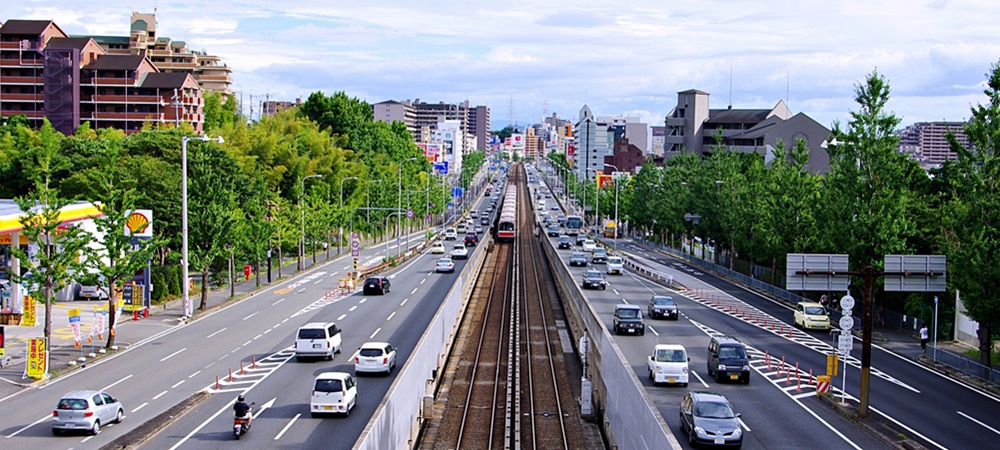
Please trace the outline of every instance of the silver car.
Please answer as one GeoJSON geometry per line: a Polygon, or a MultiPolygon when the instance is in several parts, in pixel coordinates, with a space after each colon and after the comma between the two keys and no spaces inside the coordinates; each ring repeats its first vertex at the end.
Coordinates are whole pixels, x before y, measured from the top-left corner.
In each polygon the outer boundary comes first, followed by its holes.
{"type": "Polygon", "coordinates": [[[64,431],[82,430],[94,435],[99,434],[101,426],[111,423],[120,423],[124,417],[124,411],[121,402],[106,392],[93,390],[80,390],[67,393],[59,400],[53,413],[52,422],[52,431],[55,436],[64,431]]]}

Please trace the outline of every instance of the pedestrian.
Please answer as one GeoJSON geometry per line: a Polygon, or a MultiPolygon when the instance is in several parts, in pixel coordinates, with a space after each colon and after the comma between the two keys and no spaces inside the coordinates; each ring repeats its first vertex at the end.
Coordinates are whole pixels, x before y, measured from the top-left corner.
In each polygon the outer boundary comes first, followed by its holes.
{"type": "Polygon", "coordinates": [[[885,327],[884,309],[881,305],[877,307],[876,314],[876,326],[881,327],[885,327]]]}
{"type": "Polygon", "coordinates": [[[929,340],[929,334],[926,322],[924,323],[922,328],[919,330],[920,338],[920,343],[922,351],[922,354],[925,354],[927,344],[929,340]]]}

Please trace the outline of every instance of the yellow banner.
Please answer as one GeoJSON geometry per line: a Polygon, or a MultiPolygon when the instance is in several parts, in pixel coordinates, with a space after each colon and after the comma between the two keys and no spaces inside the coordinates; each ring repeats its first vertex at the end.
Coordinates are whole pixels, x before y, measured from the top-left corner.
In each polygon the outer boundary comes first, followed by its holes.
{"type": "MultiPolygon", "coordinates": [[[[12,241],[12,237],[11,234],[4,234],[0,236],[0,245],[10,245],[12,241]]],[[[19,241],[21,245],[28,245],[28,237],[23,233],[19,235],[19,241]]]]}
{"type": "Polygon", "coordinates": [[[21,326],[27,326],[32,327],[36,325],[36,302],[34,298],[25,294],[24,299],[24,310],[21,322],[21,326]]]}
{"type": "Polygon", "coordinates": [[[46,372],[47,356],[47,346],[44,338],[29,338],[27,345],[28,361],[26,369],[26,376],[38,379],[44,378],[46,372]]]}

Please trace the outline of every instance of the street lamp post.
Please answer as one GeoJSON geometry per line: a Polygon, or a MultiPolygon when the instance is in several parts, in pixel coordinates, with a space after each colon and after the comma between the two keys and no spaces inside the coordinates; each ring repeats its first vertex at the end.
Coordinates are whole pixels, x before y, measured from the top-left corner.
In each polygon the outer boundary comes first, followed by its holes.
{"type": "Polygon", "coordinates": [[[367,221],[370,227],[370,187],[372,183],[380,183],[383,181],[380,179],[376,180],[372,180],[368,183],[366,183],[366,202],[367,206],[366,209],[367,217],[367,221]]]}
{"type": "Polygon", "coordinates": [[[298,255],[298,266],[297,270],[301,271],[304,268],[303,261],[305,249],[305,231],[304,208],[304,188],[305,180],[311,178],[321,178],[322,174],[316,174],[312,175],[306,176],[301,179],[300,207],[301,215],[301,236],[298,255]]]}
{"type": "MultiPolygon", "coordinates": [[[[616,248],[617,241],[618,235],[618,230],[621,225],[619,222],[618,209],[618,197],[619,187],[617,182],[613,179],[612,179],[615,189],[615,227],[614,231],[615,247],[616,248]]],[[[617,166],[610,164],[605,163],[604,166],[614,168],[616,172],[622,172],[617,166]]]]}
{"type": "Polygon", "coordinates": [[[193,316],[193,306],[190,300],[189,293],[189,257],[188,234],[188,212],[187,189],[187,142],[190,140],[199,140],[204,142],[215,141],[221,144],[224,142],[222,136],[215,138],[210,138],[206,136],[194,137],[188,137],[186,136],[181,138],[182,146],[182,261],[182,292],[184,312],[184,318],[193,316]]]}
{"type": "MultiPolygon", "coordinates": [[[[401,174],[403,163],[410,161],[416,160],[416,157],[412,157],[400,162],[398,166],[398,199],[397,212],[402,211],[402,181],[401,174]]],[[[401,216],[397,215],[397,233],[401,233],[401,216]]],[[[387,238],[388,240],[388,233],[387,238]]],[[[398,242],[397,247],[398,249],[398,242]]]]}
{"type": "MultiPolygon", "coordinates": [[[[358,180],[357,176],[343,178],[340,182],[339,199],[339,209],[343,209],[343,185],[344,181],[351,180],[358,180]]],[[[342,248],[342,224],[339,224],[338,229],[338,256],[340,256],[342,248]]]]}
{"type": "MultiPolygon", "coordinates": [[[[387,215],[385,228],[387,237],[389,232],[388,228],[390,218],[394,215],[398,215],[402,213],[399,211],[393,212],[387,215]]],[[[389,254],[389,243],[386,239],[385,246],[385,251],[386,255],[385,257],[385,261],[388,262],[389,254]]],[[[398,243],[397,248],[398,250],[398,243]]],[[[398,252],[397,255],[398,257],[398,252]]]]}

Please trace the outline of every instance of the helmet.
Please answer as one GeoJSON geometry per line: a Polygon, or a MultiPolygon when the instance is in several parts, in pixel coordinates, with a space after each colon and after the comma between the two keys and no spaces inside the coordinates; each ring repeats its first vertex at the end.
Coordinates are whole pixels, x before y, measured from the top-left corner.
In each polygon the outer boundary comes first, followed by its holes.
{"type": "Polygon", "coordinates": [[[244,400],[244,395],[242,394],[241,393],[238,397],[238,401],[241,402],[245,401],[244,400]]]}

